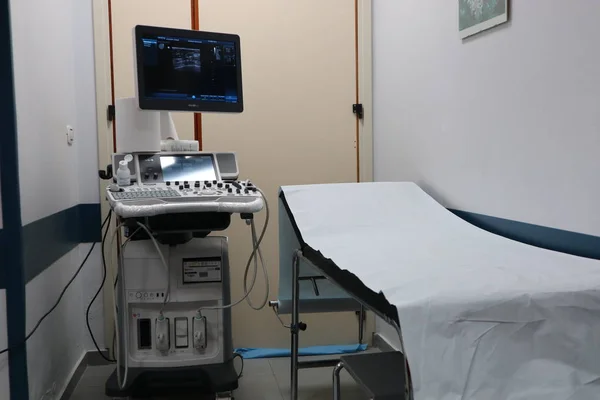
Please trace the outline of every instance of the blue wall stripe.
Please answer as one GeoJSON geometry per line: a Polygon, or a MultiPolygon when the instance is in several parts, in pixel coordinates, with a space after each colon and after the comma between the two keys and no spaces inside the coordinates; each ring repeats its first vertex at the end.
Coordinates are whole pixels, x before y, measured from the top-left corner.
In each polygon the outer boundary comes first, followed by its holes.
{"type": "Polygon", "coordinates": [[[600,260],[600,237],[573,232],[536,225],[505,219],[490,216],[451,209],[452,212],[466,221],[478,227],[493,233],[527,244],[547,249],[561,252],[577,256],[600,260]]]}
{"type": "Polygon", "coordinates": [[[0,119],[1,123],[0,134],[0,187],[2,203],[3,225],[2,240],[0,244],[0,266],[3,270],[6,289],[6,306],[8,346],[17,346],[8,353],[9,368],[10,398],[14,400],[29,400],[26,346],[21,345],[25,337],[26,322],[25,279],[23,263],[22,223],[21,218],[17,135],[12,56],[12,45],[9,0],[0,0],[0,119]]]}
{"type": "Polygon", "coordinates": [[[79,244],[89,242],[99,242],[101,238],[101,210],[99,204],[80,204],[33,222],[23,227],[23,243],[25,276],[26,282],[30,281],[79,244]]]}

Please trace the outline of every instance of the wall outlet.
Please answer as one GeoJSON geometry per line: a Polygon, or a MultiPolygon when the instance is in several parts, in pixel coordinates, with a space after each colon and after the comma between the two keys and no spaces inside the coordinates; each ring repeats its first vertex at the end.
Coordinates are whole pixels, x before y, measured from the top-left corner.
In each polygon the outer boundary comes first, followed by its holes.
{"type": "Polygon", "coordinates": [[[67,141],[68,145],[72,145],[74,141],[74,130],[72,126],[68,125],[67,125],[66,129],[66,133],[67,141]]]}

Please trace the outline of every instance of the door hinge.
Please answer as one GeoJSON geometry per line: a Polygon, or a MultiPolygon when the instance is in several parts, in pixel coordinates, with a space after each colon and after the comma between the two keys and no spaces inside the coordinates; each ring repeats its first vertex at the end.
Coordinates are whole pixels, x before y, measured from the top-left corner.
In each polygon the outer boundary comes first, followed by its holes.
{"type": "Polygon", "coordinates": [[[108,105],[107,110],[107,117],[108,121],[114,121],[115,117],[115,106],[113,105],[108,105]]]}
{"type": "Polygon", "coordinates": [[[358,118],[362,120],[364,117],[364,111],[363,104],[353,104],[352,109],[354,114],[356,114],[358,118]]]}

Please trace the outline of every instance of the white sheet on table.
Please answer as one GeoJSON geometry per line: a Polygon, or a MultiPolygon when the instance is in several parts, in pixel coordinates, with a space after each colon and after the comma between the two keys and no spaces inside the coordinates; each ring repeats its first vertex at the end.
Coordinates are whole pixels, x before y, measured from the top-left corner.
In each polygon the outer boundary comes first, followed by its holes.
{"type": "Polygon", "coordinates": [[[474,227],[448,211],[413,183],[344,184],[289,186],[282,189],[305,242],[360,278],[363,283],[374,291],[382,291],[390,302],[398,307],[416,393],[416,400],[435,399],[600,399],[600,262],[542,249],[509,240],[474,227]]]}

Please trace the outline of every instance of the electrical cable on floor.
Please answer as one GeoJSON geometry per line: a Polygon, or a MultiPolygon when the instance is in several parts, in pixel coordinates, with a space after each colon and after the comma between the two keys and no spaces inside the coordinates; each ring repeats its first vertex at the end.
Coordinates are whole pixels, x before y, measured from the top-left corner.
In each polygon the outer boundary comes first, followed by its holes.
{"type": "MultiPolygon", "coordinates": [[[[97,242],[93,242],[91,247],[84,259],[78,268],[75,273],[65,286],[61,292],[58,298],[52,307],[39,319],[34,327],[22,342],[4,349],[0,351],[0,355],[1,354],[11,351],[20,346],[24,345],[27,341],[37,330],[45,319],[57,308],[66,292],[70,286],[74,281],[80,273],[95,247],[96,243],[97,242]]],[[[108,215],[103,222],[101,226],[101,231],[108,221],[109,217],[108,215]]]]}
{"type": "Polygon", "coordinates": [[[86,310],[86,323],[88,331],[95,347],[98,352],[103,359],[110,363],[116,362],[116,360],[108,358],[100,349],[98,345],[90,325],[89,316],[90,311],[93,304],[103,289],[104,287],[107,275],[107,270],[105,252],[105,246],[106,238],[110,229],[110,224],[112,217],[112,209],[108,215],[108,223],[105,231],[102,238],[101,249],[101,256],[102,260],[103,270],[102,280],[100,286],[90,302],[86,310]]]}
{"type": "Polygon", "coordinates": [[[289,329],[291,328],[291,325],[289,325],[285,324],[283,320],[281,318],[279,314],[276,306],[272,308],[272,309],[275,314],[275,315],[280,322],[283,327],[289,329]]]}
{"type": "Polygon", "coordinates": [[[234,353],[233,361],[237,357],[239,357],[241,361],[241,366],[240,371],[237,378],[239,379],[242,377],[244,366],[244,360],[243,356],[239,353],[234,353]]]}

